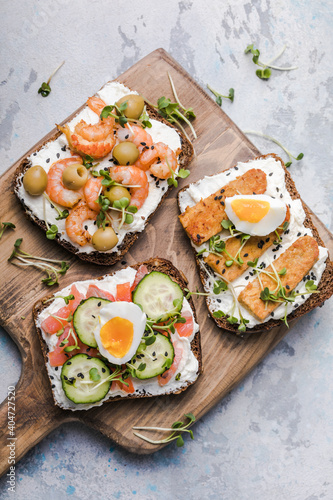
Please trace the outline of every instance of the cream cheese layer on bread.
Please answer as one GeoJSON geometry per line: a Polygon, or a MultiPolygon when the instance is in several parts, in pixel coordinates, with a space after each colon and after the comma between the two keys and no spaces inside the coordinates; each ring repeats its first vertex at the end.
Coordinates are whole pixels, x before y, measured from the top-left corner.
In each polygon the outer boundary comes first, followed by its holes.
{"type": "MultiPolygon", "coordinates": [[[[189,207],[193,207],[201,200],[208,197],[227,184],[251,169],[260,169],[266,174],[267,182],[267,187],[264,194],[283,201],[290,209],[290,222],[288,228],[281,236],[281,242],[277,245],[270,246],[259,258],[257,267],[265,268],[269,266],[299,238],[306,235],[312,236],[311,228],[305,227],[304,223],[306,216],[300,199],[292,199],[285,182],[285,171],[279,160],[273,157],[265,157],[246,162],[240,162],[235,167],[212,176],[207,176],[186,188],[179,193],[179,206],[182,213],[189,207]]],[[[200,264],[205,275],[204,284],[205,291],[210,294],[208,298],[209,309],[212,314],[217,311],[231,311],[235,300],[255,276],[252,268],[248,267],[244,273],[232,282],[228,289],[217,295],[213,293],[214,283],[224,277],[218,275],[204,262],[203,258],[209,255],[209,242],[197,246],[191,243],[197,252],[202,252],[200,259],[200,264]]],[[[245,328],[253,328],[272,319],[281,319],[288,315],[300,306],[311,296],[305,286],[306,281],[313,280],[314,285],[318,285],[326,266],[326,261],[328,254],[327,249],[319,246],[319,258],[310,271],[294,289],[298,295],[295,301],[287,304],[283,303],[279,306],[263,321],[256,319],[250,312],[240,305],[235,308],[232,315],[240,321],[240,313],[247,322],[245,328]]],[[[228,233],[225,229],[221,235],[226,236],[228,233]]]]}
{"type": "MultiPolygon", "coordinates": [[[[126,224],[116,232],[118,239],[117,245],[105,253],[115,254],[119,253],[125,237],[130,233],[138,233],[144,230],[148,217],[155,211],[168,188],[167,180],[156,179],[149,171],[146,171],[149,184],[149,193],[143,205],[137,212],[133,214],[134,220],[131,224],[126,224]]],[[[23,172],[18,180],[17,195],[24,203],[36,218],[47,221],[50,225],[55,224],[62,239],[68,242],[76,248],[79,253],[89,254],[97,250],[89,243],[81,246],[71,240],[68,236],[65,229],[66,219],[57,220],[58,214],[42,196],[31,196],[25,190],[22,182],[23,172]]],[[[54,162],[72,157],[66,137],[63,133],[57,139],[49,141],[40,149],[29,156],[28,160],[31,166],[40,165],[47,173],[54,162]]],[[[181,139],[176,129],[157,120],[151,119],[152,127],[147,130],[152,137],[154,143],[162,142],[175,152],[181,148],[181,139]]],[[[107,105],[111,105],[127,94],[138,94],[118,82],[108,82],[97,94],[107,105]]],[[[77,123],[83,120],[88,124],[96,124],[99,119],[98,115],[87,106],[78,113],[68,124],[72,131],[77,123]]],[[[112,152],[99,161],[98,170],[106,169],[113,165],[112,152]]],[[[87,220],[84,224],[91,235],[98,229],[93,220],[87,220]]]]}
{"type": "MultiPolygon", "coordinates": [[[[191,348],[191,343],[199,330],[199,326],[196,322],[191,306],[184,296],[181,314],[191,315],[193,322],[193,332],[187,337],[180,336],[176,330],[172,335],[172,342],[182,347],[182,356],[176,371],[166,385],[160,386],[156,377],[150,379],[142,380],[133,377],[132,382],[135,390],[133,397],[156,396],[181,391],[196,380],[199,374],[199,363],[191,348]]],[[[59,339],[55,333],[51,335],[43,330],[42,325],[43,321],[51,315],[56,313],[64,304],[63,297],[70,295],[72,286],[75,285],[78,292],[85,296],[90,285],[95,285],[100,289],[111,294],[116,297],[117,285],[128,283],[133,284],[137,271],[131,266],[118,271],[111,275],[107,275],[102,278],[75,282],[55,294],[55,298],[49,306],[43,309],[35,320],[36,324],[49,351],[53,351],[59,339]]],[[[96,406],[100,406],[105,402],[114,398],[125,398],[129,396],[125,391],[119,389],[119,387],[112,384],[109,392],[102,400],[91,404],[76,404],[67,398],[62,387],[61,374],[61,366],[52,366],[49,359],[46,363],[47,371],[51,381],[53,394],[56,404],[65,409],[74,410],[87,410],[96,406]]]]}

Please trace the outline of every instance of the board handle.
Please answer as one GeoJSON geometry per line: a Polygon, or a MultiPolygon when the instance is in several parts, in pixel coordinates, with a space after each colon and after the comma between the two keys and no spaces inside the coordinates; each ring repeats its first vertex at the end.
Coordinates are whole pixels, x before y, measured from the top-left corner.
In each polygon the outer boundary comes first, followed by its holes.
{"type": "MultiPolygon", "coordinates": [[[[67,420],[71,420],[69,416],[59,408],[54,405],[50,390],[46,391],[45,388],[49,389],[47,379],[41,387],[40,373],[37,381],[34,370],[26,370],[23,366],[23,370],[19,381],[15,388],[14,386],[8,386],[8,395],[6,399],[0,406],[0,477],[8,471],[10,474],[14,469],[9,468],[15,466],[22,456],[54,429],[67,420]],[[48,402],[46,399],[52,399],[48,402]]],[[[9,481],[12,476],[8,476],[9,481]]]]}

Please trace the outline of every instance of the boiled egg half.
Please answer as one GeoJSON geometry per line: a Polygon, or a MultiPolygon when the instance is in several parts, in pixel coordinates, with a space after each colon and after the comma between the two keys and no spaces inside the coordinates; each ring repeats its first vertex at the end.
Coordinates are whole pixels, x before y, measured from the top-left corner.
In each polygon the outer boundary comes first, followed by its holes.
{"type": "Polygon", "coordinates": [[[112,363],[118,365],[126,363],[135,355],[145,330],[146,322],[146,316],[139,307],[133,303],[125,302],[112,302],[101,309],[98,324],[94,331],[94,334],[100,353],[112,363]]]}
{"type": "Polygon", "coordinates": [[[237,230],[243,233],[255,236],[263,236],[267,235],[281,226],[285,219],[287,209],[285,203],[280,200],[275,199],[267,195],[237,195],[225,198],[225,211],[229,219],[234,225],[237,230]]]}

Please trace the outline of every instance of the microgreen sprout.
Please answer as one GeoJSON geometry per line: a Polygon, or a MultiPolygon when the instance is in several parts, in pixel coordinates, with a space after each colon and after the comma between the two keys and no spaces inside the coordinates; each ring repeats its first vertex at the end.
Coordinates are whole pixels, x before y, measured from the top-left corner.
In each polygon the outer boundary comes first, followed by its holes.
{"type": "Polygon", "coordinates": [[[129,205],[130,201],[125,197],[122,198],[114,201],[112,207],[110,207],[110,208],[121,211],[121,220],[119,224],[118,229],[121,229],[124,223],[129,224],[133,222],[134,218],[132,214],[137,212],[137,207],[133,205],[129,205]]]}
{"type": "Polygon", "coordinates": [[[96,168],[99,164],[99,162],[97,163],[92,163],[94,162],[94,158],[93,157],[89,155],[85,155],[85,157],[81,160],[83,160],[83,164],[87,170],[91,168],[92,167],[96,168]]]}
{"type": "Polygon", "coordinates": [[[174,187],[178,187],[178,184],[177,177],[182,178],[186,178],[190,175],[190,171],[186,169],[180,169],[177,174],[173,169],[172,169],[168,160],[166,156],[165,159],[165,160],[167,164],[171,175],[167,180],[168,185],[173,185],[174,187]]]}
{"type": "Polygon", "coordinates": [[[56,238],[58,231],[58,227],[54,224],[53,224],[47,229],[46,233],[46,237],[51,240],[54,240],[56,238]]]}
{"type": "Polygon", "coordinates": [[[69,269],[69,265],[64,261],[45,258],[32,255],[24,251],[20,248],[23,238],[18,238],[14,244],[14,249],[8,259],[12,264],[23,267],[32,266],[42,270],[47,274],[47,278],[42,279],[41,282],[50,286],[58,283],[59,275],[64,275],[67,271],[69,269]],[[60,265],[60,269],[48,263],[56,264],[60,265]],[[15,258],[20,262],[11,262],[15,258]],[[36,260],[36,262],[31,262],[31,260],[36,260]]]}
{"type": "Polygon", "coordinates": [[[186,432],[190,434],[191,439],[194,439],[193,431],[187,428],[195,421],[195,417],[192,413],[188,413],[183,416],[189,420],[189,421],[185,426],[183,421],[177,421],[172,424],[171,428],[151,427],[140,427],[136,426],[132,428],[134,435],[147,442],[153,444],[164,444],[176,440],[177,447],[181,447],[185,444],[181,433],[186,432]],[[134,431],[135,430],[151,431],[172,432],[169,436],[163,439],[159,440],[153,440],[141,434],[134,431]]]}
{"type": "Polygon", "coordinates": [[[75,298],[73,294],[71,294],[67,296],[62,296],[58,295],[50,298],[50,299],[43,301],[43,304],[45,304],[51,301],[52,301],[57,298],[61,298],[64,299],[66,305],[68,305],[70,300],[74,300],[75,298]]]}
{"type": "Polygon", "coordinates": [[[62,67],[65,62],[64,60],[53,72],[47,81],[48,82],[43,82],[41,86],[38,91],[38,93],[42,95],[43,97],[47,97],[50,94],[51,90],[50,84],[51,80],[57,71],[62,67]]]}
{"type": "Polygon", "coordinates": [[[300,161],[304,156],[304,155],[305,154],[301,153],[296,157],[276,139],[268,135],[264,134],[263,133],[251,130],[246,130],[248,131],[243,131],[244,134],[251,135],[255,135],[271,141],[279,146],[288,156],[289,160],[285,165],[286,167],[290,167],[292,164],[292,160],[300,161]]]}
{"type": "Polygon", "coordinates": [[[246,330],[246,324],[250,322],[243,317],[236,294],[234,286],[228,281],[228,288],[231,292],[233,297],[233,302],[231,307],[225,314],[222,310],[218,310],[213,313],[213,317],[217,319],[224,317],[229,324],[233,325],[239,323],[238,330],[240,333],[244,333],[246,330]],[[236,317],[234,315],[236,308],[239,316],[239,319],[236,317]]]}
{"type": "Polygon", "coordinates": [[[103,379],[102,379],[100,374],[97,369],[93,368],[89,370],[89,376],[90,380],[82,380],[81,379],[80,384],[93,384],[98,381],[101,380],[98,384],[93,386],[94,391],[99,387],[105,383],[111,381],[117,381],[127,386],[129,386],[129,384],[123,379],[123,375],[126,373],[121,370],[122,369],[116,368],[114,372],[112,373],[107,377],[103,379]]]}
{"type": "Polygon", "coordinates": [[[213,93],[216,99],[216,103],[220,106],[222,106],[222,98],[224,98],[229,99],[232,103],[234,100],[234,89],[232,88],[229,89],[229,95],[223,95],[219,93],[210,87],[211,86],[207,84],[207,88],[213,93]]]}
{"type": "Polygon", "coordinates": [[[152,123],[150,122],[150,118],[148,114],[146,109],[146,105],[145,105],[142,113],[139,119],[139,120],[141,123],[143,128],[150,128],[152,127],[152,123]]]}
{"type": "Polygon", "coordinates": [[[265,63],[259,60],[260,52],[259,50],[255,48],[253,44],[249,44],[245,49],[244,54],[251,53],[253,57],[252,58],[253,62],[261,68],[256,71],[256,75],[261,79],[268,80],[271,75],[271,69],[282,71],[289,71],[297,69],[297,66],[289,67],[278,67],[271,64],[280,57],[284,52],[286,48],[286,44],[282,49],[279,54],[269,61],[265,63]]]}
{"type": "Polygon", "coordinates": [[[239,253],[245,244],[247,240],[250,236],[244,234],[242,237],[242,245],[237,253],[234,258],[226,249],[226,245],[224,240],[217,235],[210,238],[209,243],[209,252],[217,256],[221,256],[221,253],[225,253],[229,258],[229,259],[225,261],[225,266],[228,267],[232,266],[235,263],[241,266],[243,262],[239,254],[239,253]]]}
{"type": "Polygon", "coordinates": [[[1,226],[0,233],[0,239],[1,239],[4,232],[7,228],[10,228],[15,229],[16,227],[13,223],[9,222],[2,222],[0,228],[1,226]]]}

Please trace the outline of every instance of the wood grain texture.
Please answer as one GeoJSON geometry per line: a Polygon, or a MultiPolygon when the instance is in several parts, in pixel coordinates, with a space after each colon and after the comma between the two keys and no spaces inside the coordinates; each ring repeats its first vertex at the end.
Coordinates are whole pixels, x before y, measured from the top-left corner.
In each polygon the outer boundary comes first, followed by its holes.
{"type": "MultiPolygon", "coordinates": [[[[132,425],[169,425],[190,410],[199,419],[245,377],[277,344],[288,333],[284,324],[266,333],[256,333],[243,340],[230,333],[217,328],[207,314],[206,305],[202,299],[194,299],[202,336],[202,345],[204,374],[200,376],[197,382],[182,394],[156,398],[120,401],[87,411],[73,413],[54,407],[38,338],[32,320],[32,305],[49,291],[41,282],[38,270],[22,270],[6,262],[16,238],[23,237],[23,249],[35,254],[66,260],[71,263],[71,268],[61,280],[61,288],[76,280],[97,277],[111,269],[98,266],[80,261],[60,247],[47,239],[41,231],[26,219],[12,191],[12,176],[22,157],[0,180],[1,185],[0,212],[2,219],[12,221],[17,227],[16,232],[6,231],[1,241],[1,259],[0,266],[1,286],[0,299],[1,303],[0,322],[17,344],[21,352],[23,365],[22,374],[17,386],[16,414],[17,460],[57,426],[73,420],[82,422],[98,430],[130,451],[138,453],[152,453],[159,448],[141,441],[132,434],[132,425]]],[[[191,182],[234,165],[238,161],[245,161],[258,155],[258,151],[225,114],[172,58],[164,50],[159,49],[150,54],[120,76],[118,80],[141,93],[154,103],[162,95],[171,96],[167,75],[167,70],[171,73],[181,101],[193,107],[198,115],[195,124],[198,137],[194,144],[196,156],[191,165],[191,182]]],[[[167,258],[187,276],[191,290],[200,285],[190,243],[179,222],[176,198],[177,190],[174,190],[161,208],[155,215],[144,233],[125,257],[127,264],[133,264],[154,256],[167,258]]],[[[7,441],[7,400],[0,406],[0,445],[2,449],[0,461],[0,474],[8,470],[6,447],[7,441]]],[[[313,220],[329,250],[333,252],[333,237],[315,215],[313,220]]],[[[39,145],[35,145],[25,156],[29,155],[39,145]]],[[[119,263],[111,270],[116,270],[123,266],[119,263]]],[[[185,180],[180,183],[180,188],[189,182],[185,180]]]]}

